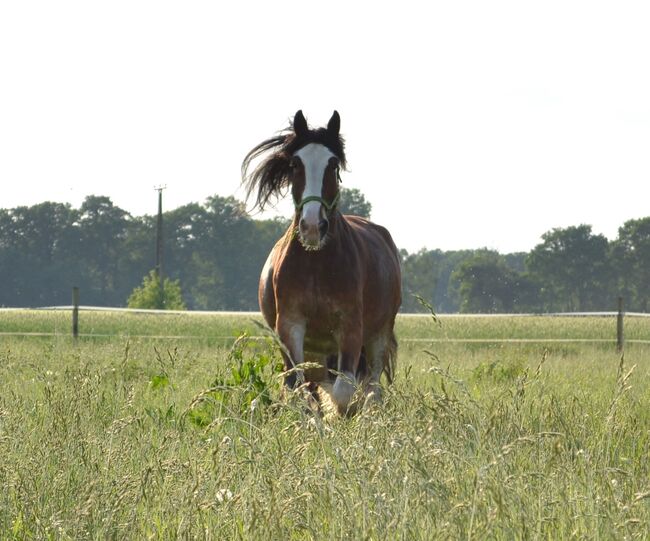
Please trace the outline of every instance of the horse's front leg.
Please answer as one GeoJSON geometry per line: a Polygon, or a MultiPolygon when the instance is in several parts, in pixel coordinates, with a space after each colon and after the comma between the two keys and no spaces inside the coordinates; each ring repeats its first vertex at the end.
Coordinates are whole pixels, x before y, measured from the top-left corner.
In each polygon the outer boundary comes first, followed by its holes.
{"type": "Polygon", "coordinates": [[[356,390],[357,384],[356,378],[362,346],[362,326],[360,323],[352,322],[343,329],[339,341],[338,373],[332,389],[332,397],[340,414],[345,415],[349,410],[351,400],[356,390]]]}
{"type": "MultiPolygon", "coordinates": [[[[304,341],[306,325],[304,321],[289,319],[278,315],[276,323],[276,330],[283,346],[282,351],[285,371],[289,371],[304,362],[304,341]]],[[[296,371],[293,371],[286,376],[284,381],[286,386],[292,389],[296,387],[297,375],[296,371]]]]}

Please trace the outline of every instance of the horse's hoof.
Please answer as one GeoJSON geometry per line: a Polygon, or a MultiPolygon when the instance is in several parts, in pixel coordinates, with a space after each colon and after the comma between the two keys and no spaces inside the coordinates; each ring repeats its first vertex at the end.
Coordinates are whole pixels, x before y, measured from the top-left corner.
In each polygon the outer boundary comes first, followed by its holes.
{"type": "Polygon", "coordinates": [[[351,400],[356,390],[356,381],[354,375],[346,371],[345,373],[338,375],[332,389],[332,398],[340,414],[346,414],[351,400]]]}
{"type": "Polygon", "coordinates": [[[363,411],[371,411],[378,407],[382,404],[383,400],[383,395],[382,388],[378,385],[373,385],[366,391],[363,403],[363,411]]]}

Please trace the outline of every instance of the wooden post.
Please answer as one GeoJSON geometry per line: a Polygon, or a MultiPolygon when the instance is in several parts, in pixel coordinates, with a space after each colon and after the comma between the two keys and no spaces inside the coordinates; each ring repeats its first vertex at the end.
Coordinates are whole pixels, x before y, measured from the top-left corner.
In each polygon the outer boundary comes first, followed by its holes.
{"type": "Polygon", "coordinates": [[[167,187],[162,185],[155,188],[158,193],[158,209],[156,235],[156,271],[159,284],[159,291],[158,308],[164,308],[164,288],[163,265],[163,224],[162,201],[162,191],[167,187]]]}
{"type": "Polygon", "coordinates": [[[623,301],[623,297],[618,297],[618,303],[617,326],[617,351],[622,352],[624,348],[624,322],[623,301]]]}
{"type": "Polygon", "coordinates": [[[73,307],[72,316],[72,328],[73,338],[77,340],[79,333],[79,287],[73,287],[72,300],[73,307]]]}

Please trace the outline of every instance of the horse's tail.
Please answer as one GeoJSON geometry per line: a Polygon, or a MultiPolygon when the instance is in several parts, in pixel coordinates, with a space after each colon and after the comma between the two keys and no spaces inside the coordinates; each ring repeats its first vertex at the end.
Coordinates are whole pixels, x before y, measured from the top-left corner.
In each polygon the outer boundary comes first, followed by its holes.
{"type": "Polygon", "coordinates": [[[386,376],[389,383],[392,384],[394,377],[396,368],[397,354],[397,350],[398,346],[396,338],[393,330],[391,329],[389,338],[388,343],[384,357],[384,365],[383,370],[386,376]]]}

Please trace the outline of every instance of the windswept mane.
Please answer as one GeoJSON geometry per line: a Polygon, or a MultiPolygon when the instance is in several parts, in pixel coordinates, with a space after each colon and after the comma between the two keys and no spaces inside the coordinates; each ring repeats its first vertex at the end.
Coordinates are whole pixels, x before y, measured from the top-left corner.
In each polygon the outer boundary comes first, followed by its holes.
{"type": "MultiPolygon", "coordinates": [[[[326,146],[340,161],[340,167],[345,170],[346,162],[344,149],[345,143],[337,128],[336,133],[327,128],[310,129],[312,128],[300,129],[295,120],[288,127],[277,135],[266,140],[255,146],[245,157],[241,167],[242,183],[246,190],[246,199],[250,198],[251,194],[257,190],[255,206],[262,210],[272,197],[278,196],[283,189],[288,187],[291,169],[290,164],[293,154],[300,149],[310,143],[317,143],[326,146]],[[261,160],[252,171],[250,170],[254,161],[261,160]]],[[[304,118],[300,112],[303,123],[304,118]]]]}

